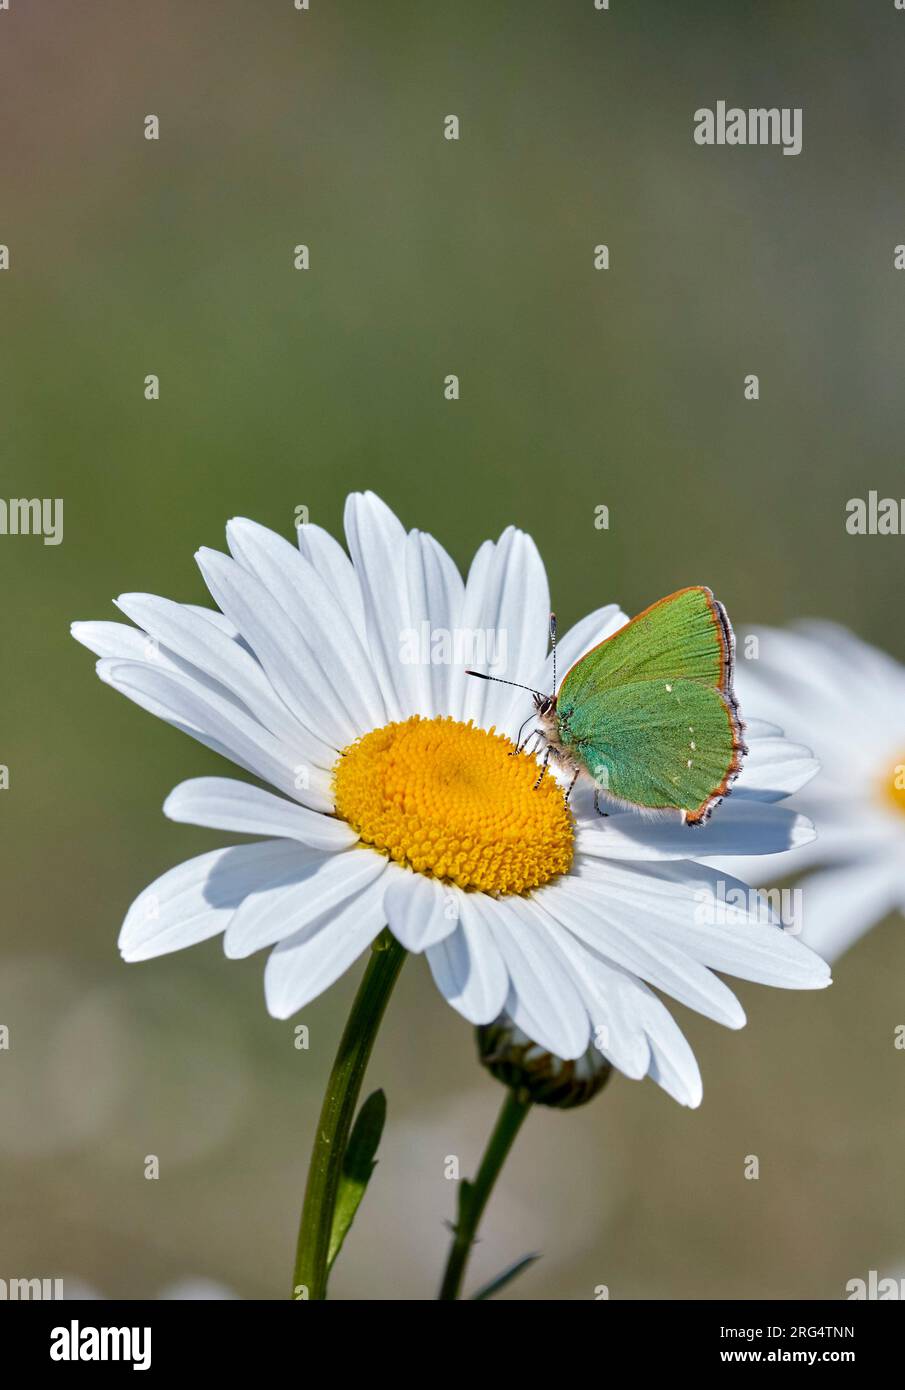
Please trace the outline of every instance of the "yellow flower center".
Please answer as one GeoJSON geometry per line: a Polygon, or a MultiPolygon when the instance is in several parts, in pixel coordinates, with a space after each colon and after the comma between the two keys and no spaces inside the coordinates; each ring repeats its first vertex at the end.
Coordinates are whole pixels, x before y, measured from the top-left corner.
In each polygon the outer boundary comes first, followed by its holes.
{"type": "Polygon", "coordinates": [[[497,895],[526,893],[569,869],[573,854],[572,822],[561,789],[549,774],[535,790],[539,769],[536,759],[517,752],[509,738],[449,719],[412,717],[404,722],[391,723],[364,736],[341,754],[334,771],[336,812],[357,831],[362,841],[411,869],[474,890],[497,895]]]}
{"type": "Polygon", "coordinates": [[[899,812],[905,815],[905,756],[893,763],[890,773],[883,780],[881,784],[881,792],[887,805],[895,808],[899,812]]]}

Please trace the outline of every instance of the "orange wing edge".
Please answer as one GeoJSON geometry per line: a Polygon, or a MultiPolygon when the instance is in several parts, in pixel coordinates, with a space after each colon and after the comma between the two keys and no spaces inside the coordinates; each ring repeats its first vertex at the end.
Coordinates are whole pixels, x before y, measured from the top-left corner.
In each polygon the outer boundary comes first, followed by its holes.
{"type": "Polygon", "coordinates": [[[698,807],[685,813],[685,823],[692,828],[705,824],[714,810],[729,793],[742,768],[743,760],[748,751],[744,738],[744,729],[733,687],[735,659],[735,642],[734,635],[725,607],[707,586],[697,586],[706,596],[709,610],[720,639],[721,649],[721,674],[718,689],[723,699],[732,734],[732,754],[730,764],[724,777],[698,807]]]}

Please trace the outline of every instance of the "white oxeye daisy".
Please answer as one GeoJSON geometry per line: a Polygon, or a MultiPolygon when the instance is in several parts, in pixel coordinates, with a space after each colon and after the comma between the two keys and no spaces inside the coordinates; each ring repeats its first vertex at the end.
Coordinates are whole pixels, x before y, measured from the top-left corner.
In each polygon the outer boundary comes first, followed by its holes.
{"type": "Polygon", "coordinates": [[[843,627],[826,621],[807,621],[787,630],[751,629],[757,640],[757,658],[738,663],[736,686],[740,699],[812,746],[822,769],[792,803],[816,822],[818,837],[801,852],[745,862],[742,872],[759,886],[810,870],[801,886],[801,938],[832,961],[890,912],[905,912],[905,667],[843,627]]]}
{"type": "MultiPolygon", "coordinates": [[[[543,1048],[563,1059],[579,1059],[593,1039],[614,1066],[633,1078],[650,1075],[682,1104],[698,1105],[702,1084],[691,1049],[651,986],[734,1029],[745,1023],[742,1006],[713,970],[786,988],[819,988],[830,982],[826,965],[767,917],[759,903],[738,904],[746,889],[719,873],[688,858],[765,853],[795,847],[813,837],[808,819],[777,804],[815,771],[809,753],[747,719],[748,758],[731,797],[701,829],[624,810],[599,818],[586,790],[567,803],[553,776],[537,784],[538,764],[512,742],[532,705],[526,692],[466,676],[482,639],[494,674],[551,691],[548,577],[532,539],[513,528],[479,548],[465,581],[433,537],[404,527],[376,496],[351,495],[345,517],[349,554],[317,525],[300,527],[297,547],[250,520],[233,520],[226,529],[230,555],[202,549],[196,557],[219,612],[142,594],[121,595],[117,605],[136,626],[79,622],[73,634],[101,657],[97,671],[106,683],[217,751],[276,791],[222,777],[183,782],[168,797],[164,812],[174,820],[259,837],[250,845],[214,850],[169,871],[143,891],[127,914],[119,942],[126,960],[143,960],[223,933],[227,955],[238,958],[270,946],[264,984],[270,1013],[285,1019],[327,988],[388,926],[404,948],[425,953],[439,991],[472,1024],[488,1024],[504,1013],[543,1048]]],[[[559,643],[560,671],[628,621],[612,604],[584,617],[559,643]]]]}

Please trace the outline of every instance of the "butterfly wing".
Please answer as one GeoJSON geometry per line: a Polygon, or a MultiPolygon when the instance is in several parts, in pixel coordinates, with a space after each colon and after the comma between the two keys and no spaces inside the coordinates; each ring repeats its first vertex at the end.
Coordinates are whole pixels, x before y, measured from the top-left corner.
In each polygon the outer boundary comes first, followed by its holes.
{"type": "Polygon", "coordinates": [[[703,681],[728,694],[731,690],[733,651],[732,633],[725,610],[706,586],[696,586],[683,589],[655,603],[576,662],[563,678],[560,693],[565,703],[580,702],[583,696],[599,686],[601,673],[605,673],[607,685],[656,678],[686,677],[703,681]]]}
{"type": "Polygon", "coordinates": [[[739,771],[745,750],[732,685],[733,637],[725,611],[708,589],[701,586],[682,590],[658,602],[574,664],[564,679],[556,700],[560,739],[609,795],[621,803],[652,810],[681,810],[691,825],[705,820],[739,771]]]}

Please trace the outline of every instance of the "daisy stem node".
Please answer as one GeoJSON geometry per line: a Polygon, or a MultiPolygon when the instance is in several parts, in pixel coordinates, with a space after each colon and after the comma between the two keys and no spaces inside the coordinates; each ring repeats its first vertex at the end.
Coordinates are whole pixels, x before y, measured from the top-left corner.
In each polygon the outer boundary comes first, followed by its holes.
{"type": "Polygon", "coordinates": [[[329,1266],[330,1240],[343,1163],[362,1082],[379,1026],[407,953],[387,929],[373,943],[371,955],[348,1018],[326,1088],[311,1157],[300,1224],[295,1267],[293,1299],[325,1300],[329,1266]]]}
{"type": "Polygon", "coordinates": [[[474,1182],[463,1181],[459,1190],[458,1217],[438,1300],[450,1301],[458,1299],[471,1249],[477,1237],[478,1226],[496,1181],[522,1124],[530,1111],[532,1103],[523,1089],[508,1090],[494,1129],[490,1137],[474,1182]]]}

